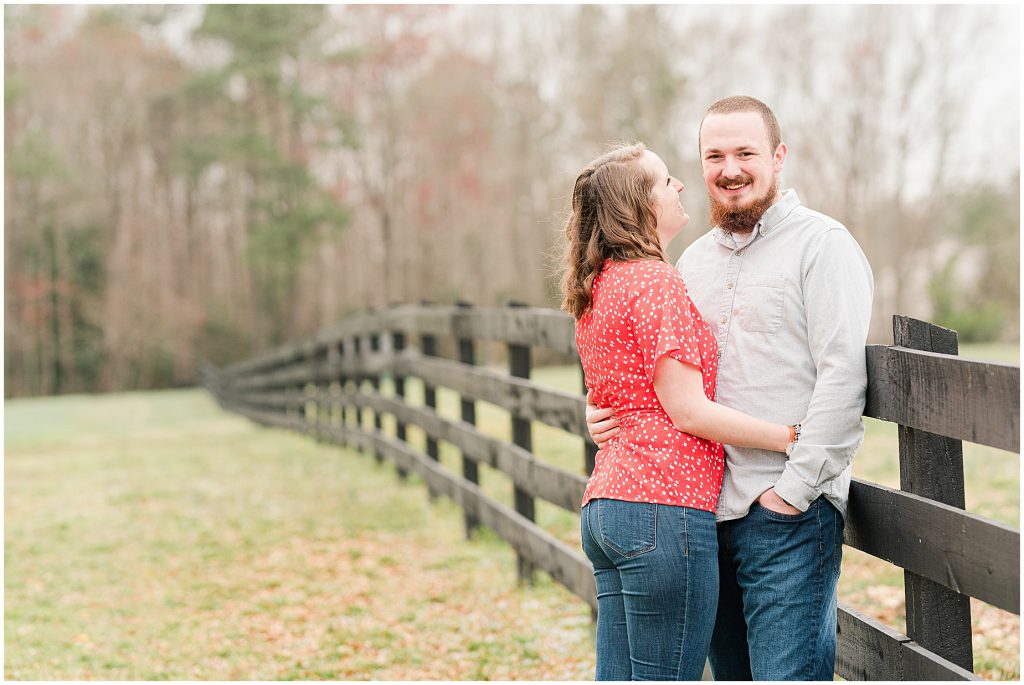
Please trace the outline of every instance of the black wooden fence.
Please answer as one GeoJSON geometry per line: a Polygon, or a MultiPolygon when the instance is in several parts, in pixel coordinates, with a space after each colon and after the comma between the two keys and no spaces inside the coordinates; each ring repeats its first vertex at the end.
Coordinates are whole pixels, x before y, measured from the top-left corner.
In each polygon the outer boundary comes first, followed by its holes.
{"type": "MultiPolygon", "coordinates": [[[[543,388],[530,382],[531,350],[542,347],[577,361],[571,317],[555,310],[522,307],[482,308],[463,306],[404,305],[354,316],[311,337],[223,369],[204,366],[202,382],[222,406],[262,424],[295,430],[320,439],[362,449],[394,463],[399,474],[418,473],[433,495],[446,495],[464,509],[467,533],[479,524],[491,528],[516,550],[521,579],[540,568],[596,609],[595,587],[590,565],[577,546],[569,546],[534,523],[536,497],[577,514],[596,449],[587,436],[582,395],[543,388]],[[542,422],[585,438],[578,471],[569,473],[535,458],[531,451],[531,422],[542,422]],[[475,401],[495,404],[511,413],[512,443],[486,436],[475,427],[475,401]],[[478,485],[480,463],[504,473],[514,488],[514,510],[484,495],[478,485]],[[473,365],[478,342],[507,344],[508,374],[473,365]],[[436,387],[450,388],[461,396],[461,421],[445,418],[436,413],[436,387]],[[462,452],[461,474],[443,467],[438,460],[438,440],[452,444],[462,452]],[[405,380],[411,376],[423,380],[425,407],[405,403],[405,380]],[[405,441],[408,425],[418,426],[428,436],[424,453],[405,441]],[[392,415],[397,426],[393,437],[382,430],[382,415],[392,415]],[[392,377],[395,392],[388,397],[380,391],[382,375],[392,377]],[[454,361],[437,356],[442,338],[454,352],[454,361]]],[[[869,389],[864,415],[899,424],[901,490],[854,479],[844,543],[905,569],[907,636],[841,603],[839,607],[837,673],[847,679],[918,680],[977,679],[972,672],[970,596],[1019,615],[1019,530],[964,512],[963,440],[1019,453],[1019,367],[958,358],[955,331],[899,316],[894,317],[894,346],[867,346],[869,389]]]]}

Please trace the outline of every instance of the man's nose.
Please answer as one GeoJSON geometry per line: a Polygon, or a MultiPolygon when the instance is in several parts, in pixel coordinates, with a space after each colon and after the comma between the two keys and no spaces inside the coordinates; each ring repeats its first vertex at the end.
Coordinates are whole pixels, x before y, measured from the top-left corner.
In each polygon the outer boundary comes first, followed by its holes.
{"type": "Polygon", "coordinates": [[[741,173],[737,160],[733,157],[727,157],[725,160],[722,173],[726,178],[734,178],[740,175],[741,173]]]}

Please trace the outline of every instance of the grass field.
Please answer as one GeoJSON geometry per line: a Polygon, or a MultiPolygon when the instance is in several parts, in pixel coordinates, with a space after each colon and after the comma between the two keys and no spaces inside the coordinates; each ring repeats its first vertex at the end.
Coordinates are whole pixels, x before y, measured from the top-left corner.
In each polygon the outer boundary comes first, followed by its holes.
{"type": "MultiPolygon", "coordinates": [[[[26,680],[69,679],[452,679],[593,679],[593,650],[589,608],[541,573],[534,587],[517,586],[511,549],[485,531],[470,542],[464,541],[461,512],[444,499],[432,504],[415,477],[404,483],[371,458],[280,431],[261,428],[223,412],[200,390],[10,401],[5,405],[5,678],[26,680]]],[[[965,447],[968,510],[1019,526],[1019,456],[969,445],[965,447]]],[[[839,598],[902,630],[902,572],[847,548],[839,598]]],[[[976,602],[973,609],[976,671],[990,679],[1019,679],[1019,618],[976,602]]],[[[865,445],[854,464],[856,476],[898,486],[895,427],[869,420],[865,445]]],[[[580,472],[583,440],[537,424],[533,439],[538,458],[580,472]]],[[[538,501],[538,523],[568,543],[578,547],[578,517],[538,501]]],[[[510,433],[508,413],[478,402],[481,430],[506,440],[510,433]]],[[[575,368],[536,369],[533,381],[573,391],[580,386],[575,368]]],[[[502,475],[482,468],[482,488],[510,505],[512,488],[502,475]]],[[[440,390],[440,413],[457,416],[456,395],[440,390]]],[[[442,443],[442,464],[458,470],[458,452],[442,443]]],[[[410,380],[407,393],[413,403],[422,398],[422,387],[410,380]]],[[[409,441],[422,446],[423,433],[410,426],[409,441]]],[[[1017,361],[1007,349],[1000,349],[1004,361],[1017,361]]],[[[964,349],[964,356],[994,357],[964,349]]]]}
{"type": "Polygon", "coordinates": [[[513,552],[490,534],[469,543],[463,541],[461,512],[445,500],[431,506],[422,485],[398,482],[393,470],[366,457],[252,424],[223,412],[200,390],[12,401],[5,407],[5,678],[26,680],[213,679],[581,679],[593,674],[590,609],[545,577],[533,588],[516,587],[513,552]]]}

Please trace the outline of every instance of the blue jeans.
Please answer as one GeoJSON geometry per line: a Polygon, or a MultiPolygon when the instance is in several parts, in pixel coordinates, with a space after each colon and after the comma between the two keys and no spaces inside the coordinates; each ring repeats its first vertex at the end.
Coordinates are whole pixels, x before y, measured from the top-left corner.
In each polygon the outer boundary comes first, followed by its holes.
{"type": "Polygon", "coordinates": [[[598,603],[597,636],[597,680],[700,680],[715,619],[718,590],[718,558],[714,514],[686,507],[596,499],[588,503],[581,511],[582,547],[594,566],[598,603]]]}
{"type": "Polygon", "coordinates": [[[804,513],[793,516],[773,512],[755,502],[746,517],[718,524],[720,587],[717,621],[708,657],[715,680],[833,680],[836,646],[837,581],[840,573],[844,521],[839,513],[824,497],[817,498],[804,513]]]}

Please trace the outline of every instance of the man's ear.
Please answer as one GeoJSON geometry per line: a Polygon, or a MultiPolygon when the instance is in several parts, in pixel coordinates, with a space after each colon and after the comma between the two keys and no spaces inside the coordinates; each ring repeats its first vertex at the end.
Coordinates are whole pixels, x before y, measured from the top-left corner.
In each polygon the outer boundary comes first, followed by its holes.
{"type": "Polygon", "coordinates": [[[787,148],[785,143],[780,143],[776,149],[773,157],[775,173],[778,173],[782,171],[787,152],[787,148]]]}

